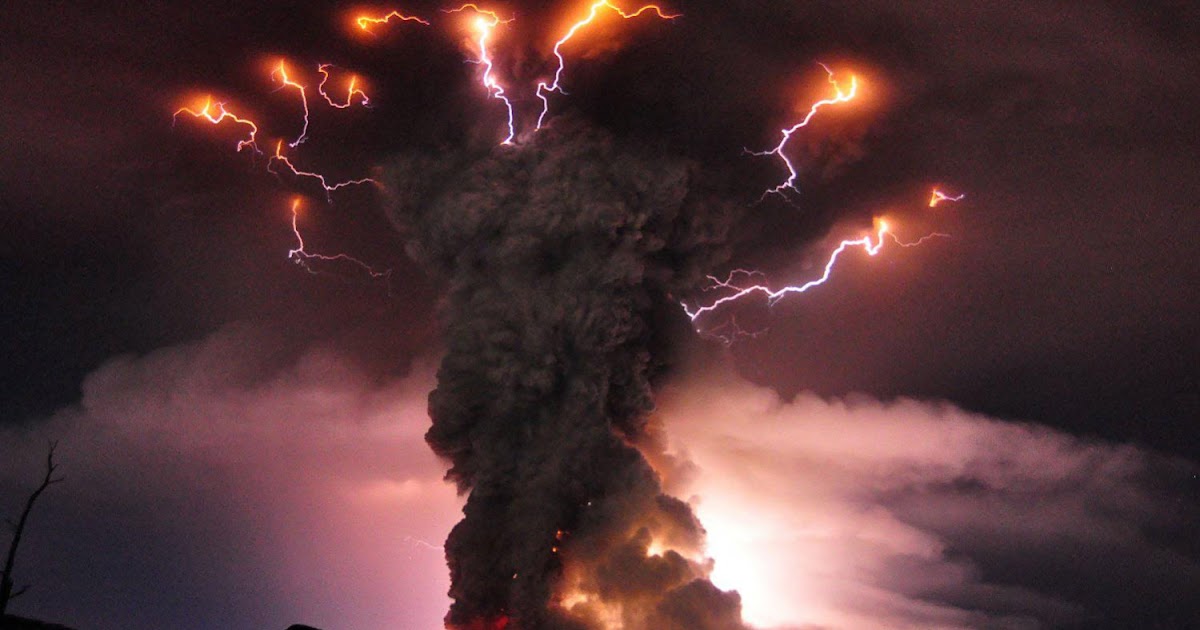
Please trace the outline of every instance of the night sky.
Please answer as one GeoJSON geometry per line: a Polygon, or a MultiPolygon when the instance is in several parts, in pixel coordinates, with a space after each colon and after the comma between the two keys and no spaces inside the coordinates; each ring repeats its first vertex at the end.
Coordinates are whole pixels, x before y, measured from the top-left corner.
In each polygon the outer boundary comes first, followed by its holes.
{"type": "MultiPolygon", "coordinates": [[[[1187,627],[1200,624],[1200,316],[1200,207],[1200,12],[1188,2],[969,2],[673,2],[682,18],[634,22],[569,67],[569,95],[554,97],[552,111],[690,159],[746,209],[730,237],[730,268],[761,269],[774,287],[813,278],[838,240],[859,237],[883,214],[905,238],[948,233],[917,248],[886,248],[875,258],[849,254],[827,284],[773,305],[744,304],[740,322],[758,332],[728,345],[698,335],[687,339],[656,414],[700,472],[673,488],[682,499],[696,494],[722,588],[744,588],[747,619],[758,627],[1187,627]],[[758,198],[787,175],[779,161],[743,151],[769,148],[828,88],[819,61],[862,77],[862,101],[824,114],[795,139],[799,194],[758,198]],[[750,548],[727,536],[720,506],[759,519],[786,566],[742,566],[750,548]],[[963,202],[926,207],[932,187],[966,195],[963,202]]],[[[39,475],[46,439],[58,439],[65,481],[39,502],[17,565],[16,582],[34,584],[10,612],[85,628],[282,628],[295,622],[350,629],[437,627],[446,606],[441,543],[460,505],[424,442],[425,400],[441,350],[437,315],[442,284],[405,256],[403,227],[389,220],[387,192],[368,185],[334,193],[332,205],[312,182],[271,176],[262,159],[233,151],[238,132],[170,114],[209,92],[262,123],[262,138],[295,137],[301,113],[294,92],[274,91],[268,69],[281,55],[310,81],[319,61],[365,76],[373,109],[313,107],[311,139],[289,155],[338,179],[385,174],[395,156],[502,139],[503,110],[487,98],[457,36],[435,27],[389,26],[355,34],[349,4],[209,2],[203,8],[140,0],[123,3],[11,3],[0,11],[0,292],[0,513],[12,516],[39,475]],[[347,253],[393,272],[383,281],[346,265],[324,265],[317,276],[292,262],[291,197],[305,196],[300,228],[311,251],[347,253]]],[[[576,3],[495,5],[518,19],[498,48],[500,74],[537,81],[552,37],[576,3]]],[[[412,1],[401,8],[434,19],[443,5],[412,1]]],[[[530,89],[513,89],[526,120],[537,108],[530,89]]]]}

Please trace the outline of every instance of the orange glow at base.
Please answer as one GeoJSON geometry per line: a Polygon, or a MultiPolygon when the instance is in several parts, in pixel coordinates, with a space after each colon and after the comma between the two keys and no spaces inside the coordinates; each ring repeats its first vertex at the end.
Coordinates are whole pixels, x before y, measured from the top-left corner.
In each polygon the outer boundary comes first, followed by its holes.
{"type": "Polygon", "coordinates": [[[482,618],[473,620],[465,624],[449,624],[446,626],[447,630],[504,630],[509,627],[510,621],[508,615],[501,615],[487,620],[482,618]]]}

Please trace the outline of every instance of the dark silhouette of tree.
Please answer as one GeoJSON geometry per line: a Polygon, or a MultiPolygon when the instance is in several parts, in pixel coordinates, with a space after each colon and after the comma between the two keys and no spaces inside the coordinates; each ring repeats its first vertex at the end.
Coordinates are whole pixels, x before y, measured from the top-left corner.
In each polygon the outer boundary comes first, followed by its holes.
{"type": "Polygon", "coordinates": [[[15,592],[12,574],[16,553],[31,511],[36,501],[49,486],[62,481],[63,477],[54,477],[57,466],[54,461],[54,453],[58,442],[51,442],[48,447],[46,462],[46,472],[41,484],[29,495],[19,519],[15,524],[11,520],[5,519],[13,534],[3,570],[0,574],[0,619],[6,612],[8,603],[25,592],[29,586],[24,586],[15,592]]]}

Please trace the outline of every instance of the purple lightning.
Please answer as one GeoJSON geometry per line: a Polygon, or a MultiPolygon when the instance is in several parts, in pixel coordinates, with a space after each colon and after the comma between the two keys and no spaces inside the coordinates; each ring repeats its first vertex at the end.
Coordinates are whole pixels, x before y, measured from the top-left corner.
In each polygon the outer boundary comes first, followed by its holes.
{"type": "Polygon", "coordinates": [[[784,151],[793,134],[802,128],[806,127],[820,109],[824,106],[847,102],[856,96],[858,84],[856,76],[851,75],[849,91],[843,91],[840,85],[834,78],[834,72],[828,67],[823,64],[819,64],[828,73],[828,81],[834,88],[835,93],[833,97],[818,101],[811,106],[806,116],[799,122],[787,129],[781,130],[782,136],[780,142],[771,150],[759,152],[745,151],[756,156],[762,156],[775,155],[782,160],[789,172],[788,178],[781,184],[764,192],[763,197],[769,194],[782,194],[786,188],[797,192],[795,181],[798,176],[798,171],[784,151]]]}
{"type": "Polygon", "coordinates": [[[492,97],[504,102],[507,112],[507,122],[508,134],[501,144],[510,145],[515,134],[513,105],[505,94],[504,88],[494,76],[494,62],[488,47],[488,41],[496,26],[512,20],[500,20],[495,12],[484,10],[472,3],[468,3],[457,8],[445,11],[449,13],[456,13],[469,9],[476,13],[478,17],[472,21],[472,27],[478,34],[477,46],[478,50],[478,58],[468,61],[485,66],[482,78],[482,83],[492,97]]]}
{"type": "MultiPolygon", "coordinates": [[[[735,292],[718,299],[709,304],[692,309],[685,303],[681,303],[689,318],[694,322],[703,315],[713,311],[728,303],[734,302],[754,293],[765,295],[771,307],[786,295],[794,293],[803,293],[828,281],[831,276],[840,255],[850,248],[859,247],[870,256],[876,256],[883,247],[885,236],[890,238],[898,245],[904,247],[914,247],[934,238],[949,238],[948,234],[935,232],[924,236],[915,241],[909,242],[902,241],[890,231],[889,224],[883,220],[878,220],[878,228],[873,240],[870,234],[861,238],[842,240],[830,255],[819,277],[799,285],[791,285],[775,290],[764,284],[756,284],[745,286],[734,281],[740,277],[750,277],[763,274],[756,271],[735,269],[723,280],[713,276],[708,276],[712,284],[704,290],[727,289],[735,292]]],[[[735,333],[743,337],[745,332],[736,328],[735,333]]]]}
{"type": "Polygon", "coordinates": [[[274,165],[278,163],[285,165],[290,172],[299,177],[307,177],[317,180],[325,191],[327,200],[332,202],[332,192],[344,187],[369,183],[378,183],[373,178],[362,178],[349,180],[330,185],[322,174],[298,170],[288,158],[282,154],[282,147],[283,141],[278,141],[275,152],[268,160],[267,170],[272,173],[278,175],[274,165]]]}
{"type": "Polygon", "coordinates": [[[333,255],[314,254],[306,251],[304,241],[298,227],[298,219],[299,211],[302,201],[301,197],[295,197],[292,202],[291,209],[292,218],[291,222],[292,230],[298,246],[288,251],[288,259],[292,260],[313,275],[319,275],[318,271],[312,268],[310,264],[313,260],[328,262],[347,262],[362,268],[371,278],[386,278],[390,276],[391,270],[378,271],[368,264],[357,258],[341,253],[333,255]]]}

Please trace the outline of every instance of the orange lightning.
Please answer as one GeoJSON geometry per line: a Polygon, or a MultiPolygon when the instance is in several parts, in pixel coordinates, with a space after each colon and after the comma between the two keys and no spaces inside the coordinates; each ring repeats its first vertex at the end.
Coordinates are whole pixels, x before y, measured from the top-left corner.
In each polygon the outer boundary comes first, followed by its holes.
{"type": "Polygon", "coordinates": [[[669,20],[680,16],[677,14],[666,14],[661,7],[652,4],[643,6],[632,12],[627,12],[605,0],[598,0],[591,5],[588,15],[583,19],[573,24],[562,37],[554,44],[553,53],[558,61],[558,66],[554,75],[554,79],[549,84],[543,81],[538,83],[536,93],[543,103],[543,108],[537,122],[537,129],[541,128],[549,107],[548,94],[552,92],[567,94],[561,85],[561,81],[565,66],[565,60],[561,52],[561,47],[574,37],[576,33],[593,22],[597,17],[601,9],[606,8],[611,10],[624,19],[631,19],[649,11],[654,12],[660,18],[669,20]]]}
{"type": "Polygon", "coordinates": [[[405,15],[397,11],[392,11],[382,16],[374,17],[367,15],[360,15],[355,18],[355,22],[360,29],[370,33],[370,26],[376,24],[386,24],[394,18],[404,21],[413,21],[424,25],[429,26],[429,22],[418,17],[405,15]]]}
{"type": "Polygon", "coordinates": [[[219,124],[226,120],[230,120],[237,124],[246,125],[250,130],[248,136],[237,143],[237,152],[248,147],[261,154],[256,144],[256,135],[258,131],[258,127],[253,121],[239,117],[227,110],[223,102],[215,103],[216,112],[213,111],[214,105],[211,96],[207,96],[202,107],[198,110],[187,107],[182,107],[173,114],[173,123],[181,113],[186,113],[197,118],[202,118],[215,125],[219,124]]]}
{"type": "Polygon", "coordinates": [[[291,80],[288,75],[284,60],[281,59],[277,68],[272,71],[271,75],[273,78],[277,77],[281,84],[280,89],[284,87],[292,87],[298,90],[300,95],[304,111],[304,121],[302,130],[299,136],[293,141],[289,143],[289,147],[295,148],[307,139],[307,132],[309,124],[309,108],[307,98],[306,89],[303,85],[291,80]]]}
{"type": "Polygon", "coordinates": [[[273,165],[279,163],[285,165],[291,173],[299,177],[306,177],[316,179],[325,191],[328,202],[332,200],[332,192],[341,188],[353,185],[359,185],[367,183],[376,183],[376,179],[364,178],[349,180],[335,184],[329,184],[324,176],[317,173],[298,170],[287,157],[282,154],[282,139],[277,144],[275,154],[269,158],[267,170],[274,174],[278,174],[273,165]]]}
{"type": "Polygon", "coordinates": [[[965,194],[961,194],[954,196],[946,195],[937,189],[933,189],[928,205],[930,208],[936,207],[939,203],[944,201],[949,202],[957,202],[962,200],[965,196],[965,194]]]}
{"type": "Polygon", "coordinates": [[[488,48],[488,42],[496,26],[512,20],[501,20],[495,12],[484,10],[473,3],[467,3],[455,9],[445,11],[449,13],[455,13],[470,9],[479,16],[472,22],[472,27],[478,35],[477,45],[478,49],[478,58],[470,61],[484,66],[482,82],[493,98],[501,101],[506,105],[508,134],[501,144],[510,145],[515,134],[513,107],[505,92],[504,88],[494,76],[494,63],[488,48]]]}
{"type": "Polygon", "coordinates": [[[318,92],[330,106],[340,109],[345,109],[350,107],[356,95],[359,97],[361,104],[365,107],[370,107],[370,101],[367,95],[361,88],[357,87],[357,76],[352,74],[349,84],[345,103],[340,103],[336,102],[325,92],[324,88],[330,77],[328,70],[333,64],[326,63],[318,65],[318,72],[322,75],[322,79],[318,85],[318,92]]]}
{"type": "Polygon", "coordinates": [[[340,253],[333,255],[314,254],[306,251],[305,244],[298,227],[298,221],[299,211],[302,201],[301,197],[295,197],[292,202],[291,209],[292,218],[291,222],[292,230],[298,246],[288,251],[288,258],[302,267],[311,274],[318,275],[319,272],[311,267],[310,263],[315,260],[327,262],[347,262],[362,268],[371,278],[385,278],[391,275],[391,270],[378,271],[366,263],[352,256],[340,253]]]}
{"type": "Polygon", "coordinates": [[[746,151],[757,156],[776,155],[783,161],[789,172],[789,177],[781,184],[765,192],[763,196],[773,193],[782,194],[785,189],[797,190],[794,182],[798,176],[796,168],[784,152],[784,149],[794,133],[809,124],[820,108],[849,101],[856,97],[858,84],[856,76],[851,75],[849,89],[845,91],[834,77],[834,72],[823,64],[819,64],[828,73],[828,81],[834,88],[834,96],[818,101],[811,106],[807,114],[802,120],[791,127],[781,131],[782,137],[778,145],[769,151],[757,152],[746,151]]]}

